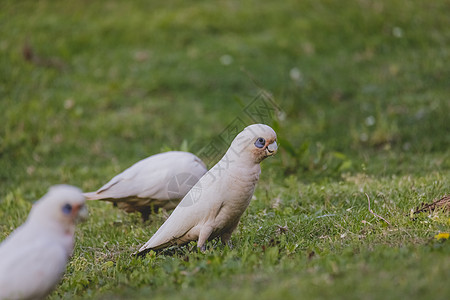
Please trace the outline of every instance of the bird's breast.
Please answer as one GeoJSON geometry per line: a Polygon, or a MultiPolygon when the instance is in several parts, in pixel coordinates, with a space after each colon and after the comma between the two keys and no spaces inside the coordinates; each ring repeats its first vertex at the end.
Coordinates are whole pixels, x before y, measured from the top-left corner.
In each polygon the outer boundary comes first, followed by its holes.
{"type": "Polygon", "coordinates": [[[226,190],[223,190],[223,195],[226,195],[223,202],[222,209],[229,217],[239,216],[239,218],[248,206],[252,197],[257,182],[259,178],[259,173],[254,174],[245,174],[248,176],[229,176],[227,182],[226,186],[226,190]]]}

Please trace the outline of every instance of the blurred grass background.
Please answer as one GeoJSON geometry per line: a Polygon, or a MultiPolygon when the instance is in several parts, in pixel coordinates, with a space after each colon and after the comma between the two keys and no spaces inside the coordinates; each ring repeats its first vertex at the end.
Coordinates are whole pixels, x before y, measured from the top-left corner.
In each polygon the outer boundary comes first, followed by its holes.
{"type": "MultiPolygon", "coordinates": [[[[448,192],[450,161],[450,100],[450,1],[371,1],[367,0],[319,1],[178,1],[20,1],[4,0],[0,5],[0,197],[3,201],[3,217],[15,216],[1,222],[9,231],[23,221],[30,203],[41,196],[51,184],[70,183],[86,190],[95,190],[114,175],[140,159],[161,151],[183,149],[201,155],[201,149],[213,140],[237,117],[249,125],[252,121],[243,111],[263,89],[270,92],[282,112],[281,117],[270,123],[277,131],[282,148],[276,158],[264,162],[258,198],[269,190],[282,190],[281,203],[294,208],[279,214],[281,221],[306,210],[302,205],[314,206],[316,214],[344,204],[347,195],[354,200],[355,189],[349,182],[361,184],[362,178],[375,178],[375,182],[364,186],[378,192],[397,191],[395,198],[399,217],[424,200],[430,201],[448,192]],[[329,194],[340,195],[330,207],[319,188],[329,185],[329,194]],[[409,192],[403,178],[412,178],[409,192]]],[[[96,222],[104,213],[102,204],[94,204],[92,222],[96,222]]],[[[118,213],[109,219],[126,218],[135,226],[140,226],[138,220],[118,213]]],[[[271,199],[250,210],[250,216],[264,210],[271,199]]],[[[77,290],[78,296],[96,295],[85,292],[94,286],[77,290]]],[[[136,245],[150,235],[147,231],[133,241],[136,245]]]]}

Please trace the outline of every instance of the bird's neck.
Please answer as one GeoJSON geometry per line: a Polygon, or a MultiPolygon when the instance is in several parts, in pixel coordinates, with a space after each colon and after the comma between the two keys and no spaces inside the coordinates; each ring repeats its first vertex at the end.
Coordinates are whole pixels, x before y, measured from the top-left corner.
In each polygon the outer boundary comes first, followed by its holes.
{"type": "Polygon", "coordinates": [[[224,172],[242,180],[246,181],[250,180],[255,182],[259,179],[259,175],[261,172],[260,164],[255,162],[250,158],[252,157],[248,157],[243,153],[239,154],[229,150],[223,157],[214,167],[218,173],[224,172]]]}
{"type": "Polygon", "coordinates": [[[69,235],[73,236],[75,229],[75,225],[70,223],[62,222],[58,222],[58,221],[38,216],[34,216],[34,217],[29,219],[28,222],[30,225],[35,226],[41,228],[47,232],[63,236],[69,235]]]}

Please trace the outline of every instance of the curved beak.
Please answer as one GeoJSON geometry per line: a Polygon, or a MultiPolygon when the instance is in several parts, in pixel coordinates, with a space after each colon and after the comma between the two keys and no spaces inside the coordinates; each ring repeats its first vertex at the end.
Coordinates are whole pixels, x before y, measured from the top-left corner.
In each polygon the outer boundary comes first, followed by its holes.
{"type": "Polygon", "coordinates": [[[73,214],[76,216],[76,220],[79,221],[84,221],[87,219],[88,215],[88,211],[86,205],[82,204],[82,205],[75,206],[73,210],[73,214]]]}
{"type": "Polygon", "coordinates": [[[275,140],[273,143],[269,144],[266,148],[270,154],[270,155],[274,155],[277,152],[278,146],[275,140]]]}

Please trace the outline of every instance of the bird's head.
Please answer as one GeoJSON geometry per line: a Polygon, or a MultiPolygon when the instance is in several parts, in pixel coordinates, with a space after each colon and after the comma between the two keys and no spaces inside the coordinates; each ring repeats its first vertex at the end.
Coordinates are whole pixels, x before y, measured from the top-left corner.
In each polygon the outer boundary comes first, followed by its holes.
{"type": "Polygon", "coordinates": [[[81,190],[73,186],[67,185],[56,185],[51,187],[47,193],[38,201],[34,204],[30,215],[30,219],[37,220],[44,223],[52,223],[56,222],[64,226],[69,226],[74,225],[76,221],[85,219],[87,216],[87,210],[85,206],[85,198],[83,195],[81,190]]]}
{"type": "Polygon", "coordinates": [[[275,131],[269,126],[264,124],[254,124],[246,127],[243,131],[239,133],[233,141],[230,147],[229,151],[233,151],[239,156],[249,157],[254,163],[259,163],[266,158],[273,155],[277,152],[278,147],[276,142],[277,138],[275,131]]]}

